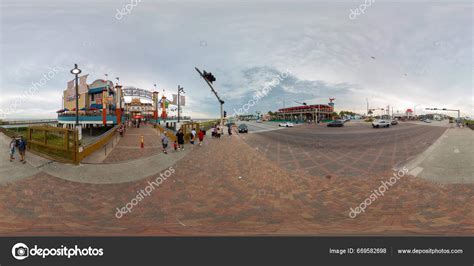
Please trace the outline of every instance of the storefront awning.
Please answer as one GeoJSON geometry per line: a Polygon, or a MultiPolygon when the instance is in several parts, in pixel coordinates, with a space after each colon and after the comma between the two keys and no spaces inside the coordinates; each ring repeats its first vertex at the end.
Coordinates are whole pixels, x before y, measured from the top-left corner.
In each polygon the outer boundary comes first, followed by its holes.
{"type": "Polygon", "coordinates": [[[106,87],[97,87],[99,88],[95,88],[89,89],[88,93],[91,94],[101,93],[105,88],[106,87]]]}

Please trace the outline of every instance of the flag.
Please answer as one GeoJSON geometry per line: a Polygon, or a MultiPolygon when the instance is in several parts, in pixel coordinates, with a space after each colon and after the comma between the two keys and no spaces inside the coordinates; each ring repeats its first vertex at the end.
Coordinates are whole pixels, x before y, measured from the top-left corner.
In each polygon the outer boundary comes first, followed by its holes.
{"type": "Polygon", "coordinates": [[[173,100],[171,104],[176,105],[178,104],[177,100],[178,96],[177,98],[178,95],[176,94],[171,95],[173,96],[173,100]]]}
{"type": "Polygon", "coordinates": [[[181,95],[180,96],[180,106],[185,106],[185,96],[181,95]]]}

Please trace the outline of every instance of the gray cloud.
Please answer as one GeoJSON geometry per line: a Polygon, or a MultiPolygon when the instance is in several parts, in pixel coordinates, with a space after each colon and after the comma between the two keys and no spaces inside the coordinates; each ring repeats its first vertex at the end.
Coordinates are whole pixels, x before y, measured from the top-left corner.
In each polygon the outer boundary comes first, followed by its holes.
{"type": "Polygon", "coordinates": [[[217,1],[142,1],[120,21],[114,18],[116,11],[131,1],[17,1],[3,0],[0,19],[0,61],[2,65],[0,76],[0,108],[4,108],[16,96],[54,67],[62,70],[12,116],[26,116],[34,112],[37,116],[55,116],[49,111],[61,108],[61,94],[71,76],[68,71],[76,62],[93,81],[107,73],[112,77],[119,76],[123,84],[152,90],[155,83],[168,92],[175,91],[178,84],[185,87],[189,101],[184,113],[204,117],[217,116],[219,109],[210,91],[194,70],[195,66],[213,72],[217,78],[216,86],[230,108],[242,104],[269,76],[289,70],[292,74],[259,103],[261,111],[275,110],[283,98],[289,99],[287,105],[295,101],[319,102],[326,103],[328,97],[336,97],[336,108],[365,112],[365,97],[376,107],[390,104],[401,110],[420,104],[425,107],[461,108],[466,115],[473,113],[472,68],[472,2],[395,2],[377,1],[362,15],[355,20],[348,19],[349,9],[356,7],[357,1],[331,3],[323,1],[274,2],[264,1],[233,1],[229,3],[217,1]]]}

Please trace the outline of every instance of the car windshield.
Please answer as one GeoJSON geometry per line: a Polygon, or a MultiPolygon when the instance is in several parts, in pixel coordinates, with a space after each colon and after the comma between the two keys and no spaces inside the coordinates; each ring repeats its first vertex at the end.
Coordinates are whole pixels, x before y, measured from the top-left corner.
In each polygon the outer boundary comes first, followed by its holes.
{"type": "Polygon", "coordinates": [[[239,128],[246,128],[247,127],[246,124],[243,124],[239,125],[239,128]]]}

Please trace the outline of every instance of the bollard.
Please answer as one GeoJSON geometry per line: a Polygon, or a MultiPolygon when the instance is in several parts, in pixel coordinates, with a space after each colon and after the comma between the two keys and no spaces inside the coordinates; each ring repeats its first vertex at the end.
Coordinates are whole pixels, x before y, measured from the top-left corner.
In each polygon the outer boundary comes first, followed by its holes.
{"type": "Polygon", "coordinates": [[[141,148],[144,148],[144,137],[145,136],[141,135],[141,148]]]}

